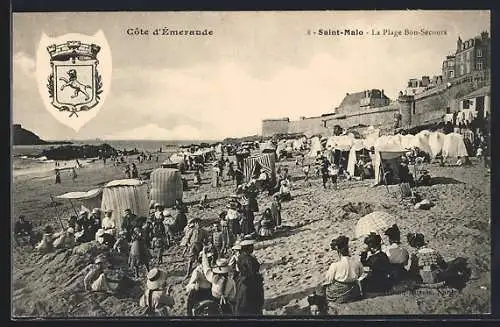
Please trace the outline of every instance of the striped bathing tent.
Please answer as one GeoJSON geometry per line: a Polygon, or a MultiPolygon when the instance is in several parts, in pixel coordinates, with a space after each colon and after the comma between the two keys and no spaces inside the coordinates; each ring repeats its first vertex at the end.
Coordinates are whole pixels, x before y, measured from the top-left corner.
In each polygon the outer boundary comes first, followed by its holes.
{"type": "Polygon", "coordinates": [[[261,169],[268,174],[271,179],[275,180],[276,175],[275,162],[275,153],[266,153],[262,154],[253,155],[249,157],[244,159],[244,169],[245,181],[248,182],[252,177],[257,166],[260,165],[261,169]]]}

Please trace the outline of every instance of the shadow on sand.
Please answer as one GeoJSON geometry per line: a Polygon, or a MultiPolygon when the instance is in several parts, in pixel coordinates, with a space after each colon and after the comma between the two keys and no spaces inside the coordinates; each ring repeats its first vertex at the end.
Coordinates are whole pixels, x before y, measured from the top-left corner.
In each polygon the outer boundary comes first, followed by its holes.
{"type": "Polygon", "coordinates": [[[440,185],[457,184],[464,184],[464,183],[455,179],[447,177],[433,177],[430,182],[430,185],[440,185]]]}
{"type": "Polygon", "coordinates": [[[317,287],[311,287],[302,291],[286,294],[277,296],[277,297],[266,299],[264,305],[264,309],[270,311],[275,310],[286,305],[292,301],[302,299],[311,294],[317,287]]]}

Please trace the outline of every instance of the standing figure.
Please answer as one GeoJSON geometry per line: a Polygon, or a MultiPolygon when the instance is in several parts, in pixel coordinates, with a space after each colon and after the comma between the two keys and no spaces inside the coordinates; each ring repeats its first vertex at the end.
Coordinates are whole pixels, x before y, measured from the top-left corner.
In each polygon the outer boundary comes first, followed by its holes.
{"type": "Polygon", "coordinates": [[[61,179],[60,172],[57,168],[55,174],[55,184],[61,184],[61,179]]]}

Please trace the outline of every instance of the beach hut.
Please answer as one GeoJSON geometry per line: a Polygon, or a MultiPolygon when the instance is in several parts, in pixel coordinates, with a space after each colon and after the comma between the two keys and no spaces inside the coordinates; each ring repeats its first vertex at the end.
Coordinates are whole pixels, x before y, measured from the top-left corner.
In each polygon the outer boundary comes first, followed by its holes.
{"type": "Polygon", "coordinates": [[[267,153],[254,155],[244,159],[243,170],[246,182],[250,181],[256,169],[259,168],[268,174],[270,179],[274,182],[276,178],[275,158],[274,153],[267,153]]]}
{"type": "Polygon", "coordinates": [[[432,158],[434,158],[441,153],[443,148],[445,136],[447,136],[443,133],[439,132],[434,132],[429,135],[429,140],[430,154],[432,158]]]}
{"type": "Polygon", "coordinates": [[[112,210],[117,228],[120,229],[122,222],[123,213],[125,209],[131,209],[132,212],[138,216],[147,217],[149,213],[148,186],[145,182],[137,179],[124,179],[120,180],[115,180],[106,184],[103,189],[101,209],[106,210],[112,210]]]}
{"type": "Polygon", "coordinates": [[[150,197],[155,203],[159,203],[165,207],[173,207],[175,200],[179,199],[182,200],[183,194],[183,186],[181,174],[178,169],[168,168],[158,168],[153,171],[150,178],[151,182],[150,197]]]}
{"type": "Polygon", "coordinates": [[[451,158],[464,157],[468,156],[467,148],[466,148],[462,134],[455,133],[451,133],[444,136],[443,147],[442,152],[443,158],[451,158]]]}
{"type": "Polygon", "coordinates": [[[375,185],[379,185],[385,183],[390,184],[397,180],[399,173],[399,165],[401,161],[401,156],[408,151],[401,145],[401,139],[398,135],[390,136],[380,136],[375,143],[375,152],[373,166],[375,174],[375,185]],[[384,181],[384,169],[389,169],[392,173],[393,180],[388,180],[384,181]]]}

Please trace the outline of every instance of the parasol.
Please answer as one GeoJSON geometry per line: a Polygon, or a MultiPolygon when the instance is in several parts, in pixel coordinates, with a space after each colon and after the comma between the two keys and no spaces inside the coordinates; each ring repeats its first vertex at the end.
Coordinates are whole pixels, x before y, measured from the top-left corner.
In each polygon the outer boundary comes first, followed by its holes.
{"type": "Polygon", "coordinates": [[[360,219],[356,225],[355,230],[355,237],[359,237],[370,234],[370,232],[374,232],[380,234],[384,232],[389,227],[396,223],[396,218],[390,214],[386,212],[380,211],[376,211],[366,215],[360,219]]]}

